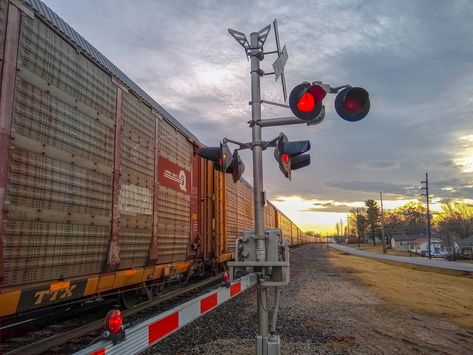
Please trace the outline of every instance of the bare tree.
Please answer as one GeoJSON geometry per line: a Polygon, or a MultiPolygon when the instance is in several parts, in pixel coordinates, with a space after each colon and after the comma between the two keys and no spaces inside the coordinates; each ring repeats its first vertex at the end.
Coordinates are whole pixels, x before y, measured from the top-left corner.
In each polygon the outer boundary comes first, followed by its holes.
{"type": "Polygon", "coordinates": [[[366,212],[364,208],[355,208],[350,211],[353,217],[355,229],[356,229],[356,233],[358,237],[358,246],[360,247],[361,242],[362,241],[360,240],[365,238],[365,233],[368,225],[366,216],[366,212]]]}
{"type": "Polygon", "coordinates": [[[440,229],[451,234],[458,239],[463,239],[467,238],[471,235],[473,235],[473,206],[462,201],[450,202],[441,206],[441,211],[438,215],[436,221],[440,229]]]}
{"type": "Polygon", "coordinates": [[[393,211],[385,211],[384,214],[384,226],[386,239],[386,243],[389,244],[392,236],[397,233],[404,228],[402,217],[400,214],[393,211]]]}

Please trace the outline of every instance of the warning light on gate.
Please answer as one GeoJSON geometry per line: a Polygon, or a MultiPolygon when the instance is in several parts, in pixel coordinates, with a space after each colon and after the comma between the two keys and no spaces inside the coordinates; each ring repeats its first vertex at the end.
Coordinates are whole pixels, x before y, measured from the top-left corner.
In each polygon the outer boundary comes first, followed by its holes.
{"type": "Polygon", "coordinates": [[[121,341],[125,340],[125,332],[123,328],[123,316],[119,310],[112,310],[107,313],[105,320],[104,329],[105,329],[104,338],[112,341],[114,345],[121,342],[121,341]]]}
{"type": "Polygon", "coordinates": [[[119,333],[121,329],[123,322],[122,313],[118,310],[111,310],[113,311],[109,311],[106,318],[105,325],[106,330],[110,331],[110,333],[115,334],[115,335],[119,333]]]}

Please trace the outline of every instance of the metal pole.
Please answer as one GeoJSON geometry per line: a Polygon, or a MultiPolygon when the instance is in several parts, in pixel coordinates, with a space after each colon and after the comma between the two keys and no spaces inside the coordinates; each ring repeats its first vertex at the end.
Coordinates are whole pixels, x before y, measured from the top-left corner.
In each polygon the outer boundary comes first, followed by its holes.
{"type": "MultiPolygon", "coordinates": [[[[263,176],[262,153],[262,140],[261,127],[258,123],[261,119],[261,112],[260,77],[261,73],[260,68],[260,63],[262,56],[262,49],[258,48],[258,33],[254,32],[250,34],[251,66],[251,90],[252,122],[253,120],[252,131],[253,172],[255,229],[256,243],[256,261],[266,261],[265,239],[264,228],[264,203],[263,176]]],[[[264,337],[268,335],[268,319],[267,296],[267,289],[262,287],[258,286],[257,291],[258,334],[264,337]]],[[[264,269],[262,269],[263,275],[264,278],[264,269]]]]}
{"type": "Polygon", "coordinates": [[[385,241],[384,226],[384,216],[383,203],[383,199],[382,192],[380,192],[381,213],[382,236],[382,239],[383,253],[386,253],[385,241]]]}
{"type": "Polygon", "coordinates": [[[428,177],[428,173],[426,173],[426,181],[425,179],[426,185],[426,196],[427,204],[426,202],[427,210],[427,227],[428,241],[428,245],[429,259],[433,258],[432,257],[431,252],[431,236],[430,219],[429,200],[429,188],[428,177]]]}

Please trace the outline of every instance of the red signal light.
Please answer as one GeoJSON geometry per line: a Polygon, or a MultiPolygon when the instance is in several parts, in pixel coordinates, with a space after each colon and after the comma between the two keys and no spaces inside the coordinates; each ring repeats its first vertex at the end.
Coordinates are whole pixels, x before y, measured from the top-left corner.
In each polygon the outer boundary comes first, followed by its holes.
{"type": "Polygon", "coordinates": [[[347,112],[352,113],[354,113],[361,109],[362,105],[360,101],[356,98],[346,98],[348,99],[344,102],[344,106],[347,112]]]}
{"type": "Polygon", "coordinates": [[[287,154],[282,154],[281,159],[285,164],[288,164],[289,160],[289,155],[287,154]]]}
{"type": "Polygon", "coordinates": [[[123,324],[123,320],[121,312],[118,310],[113,310],[109,312],[108,313],[106,319],[105,328],[113,334],[116,335],[120,333],[123,324]]]}
{"type": "Polygon", "coordinates": [[[310,112],[314,110],[316,103],[314,97],[314,96],[306,92],[300,99],[297,104],[297,108],[302,112],[310,112]]]}
{"type": "Polygon", "coordinates": [[[368,113],[370,109],[370,105],[369,94],[366,90],[360,87],[347,87],[338,93],[335,102],[335,108],[339,116],[345,120],[349,121],[354,122],[358,121],[364,118],[368,113]]]}
{"type": "Polygon", "coordinates": [[[326,95],[326,92],[321,86],[317,85],[311,85],[307,90],[307,92],[313,95],[315,99],[316,103],[322,102],[326,95]]]}
{"type": "Polygon", "coordinates": [[[298,118],[307,121],[311,121],[317,118],[322,111],[323,107],[323,100],[326,96],[326,92],[323,87],[317,84],[310,84],[309,82],[305,82],[298,85],[292,89],[289,98],[289,106],[294,115],[298,118]]]}

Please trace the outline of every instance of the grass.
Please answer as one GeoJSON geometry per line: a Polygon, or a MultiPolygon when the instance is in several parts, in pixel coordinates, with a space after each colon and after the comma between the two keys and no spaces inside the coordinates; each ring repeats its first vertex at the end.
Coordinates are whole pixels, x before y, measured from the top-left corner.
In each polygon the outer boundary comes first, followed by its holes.
{"type": "Polygon", "coordinates": [[[330,262],[348,272],[365,284],[376,294],[387,302],[405,306],[414,311],[439,317],[449,319],[462,327],[473,329],[473,274],[441,273],[427,269],[406,265],[402,265],[355,256],[332,250],[328,253],[330,262]]]}
{"type": "MultiPolygon", "coordinates": [[[[376,246],[373,246],[373,244],[361,244],[359,248],[357,244],[349,244],[351,245],[346,245],[352,247],[368,252],[382,254],[383,250],[382,245],[376,244],[376,246]]],[[[403,256],[409,256],[418,257],[418,255],[411,253],[411,255],[408,251],[404,251],[394,250],[390,248],[386,248],[386,254],[388,255],[403,256]]]]}
{"type": "MultiPolygon", "coordinates": [[[[378,244],[374,245],[369,243],[362,243],[359,248],[357,244],[346,244],[346,246],[358,249],[364,251],[378,254],[382,254],[383,250],[382,245],[378,244]]],[[[399,250],[395,250],[391,248],[386,248],[386,255],[404,256],[415,257],[423,257],[418,254],[412,253],[408,251],[399,250]]],[[[469,263],[473,263],[473,260],[469,259],[457,259],[456,262],[469,263]]],[[[433,259],[444,260],[444,258],[435,258],[433,259]]]]}

